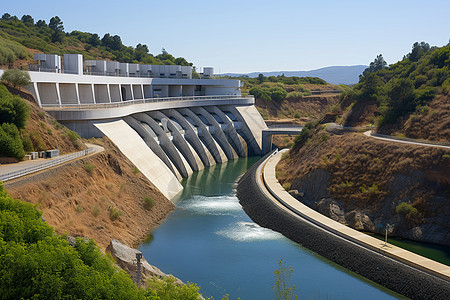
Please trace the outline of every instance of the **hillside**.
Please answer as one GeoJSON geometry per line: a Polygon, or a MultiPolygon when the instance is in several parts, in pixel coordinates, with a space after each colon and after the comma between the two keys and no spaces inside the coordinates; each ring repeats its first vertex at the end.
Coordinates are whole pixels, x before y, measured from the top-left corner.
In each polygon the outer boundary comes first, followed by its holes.
{"type": "Polygon", "coordinates": [[[185,59],[181,57],[176,58],[163,49],[161,54],[155,55],[150,53],[147,45],[138,43],[135,47],[123,45],[122,41],[120,36],[107,33],[102,37],[95,33],[82,32],[78,31],[65,32],[62,20],[56,16],[50,19],[48,23],[44,20],[35,21],[31,15],[25,15],[20,18],[5,13],[0,20],[0,68],[6,68],[15,67],[27,69],[29,63],[33,63],[33,53],[40,53],[56,54],[60,55],[74,53],[83,55],[85,59],[95,59],[112,60],[121,62],[151,64],[156,65],[162,64],[169,65],[193,65],[185,59]]]}
{"type": "MultiPolygon", "coordinates": [[[[46,221],[60,234],[68,234],[74,236],[87,236],[95,240],[104,251],[112,238],[117,239],[131,246],[136,246],[146,238],[153,228],[159,224],[175,206],[161,194],[107,138],[90,140],[91,143],[102,145],[106,149],[103,153],[73,161],[62,166],[14,180],[5,184],[6,190],[15,198],[38,205],[41,210],[46,221]],[[155,205],[150,208],[146,203],[146,198],[153,199],[155,205]]],[[[21,130],[22,141],[29,136],[36,150],[41,149],[60,149],[62,153],[74,152],[87,148],[77,134],[69,130],[60,124],[52,117],[36,105],[32,96],[26,92],[15,89],[9,88],[12,93],[22,95],[30,109],[25,128],[21,130]]]]}
{"type": "Polygon", "coordinates": [[[346,110],[342,123],[346,126],[358,126],[372,123],[378,125],[378,132],[383,134],[404,135],[415,138],[445,141],[450,141],[449,118],[450,64],[450,45],[439,48],[430,46],[426,43],[414,43],[411,53],[408,53],[402,61],[392,65],[388,68],[381,66],[383,61],[381,56],[381,62],[374,61],[374,67],[378,62],[379,67],[365,74],[355,88],[344,94],[341,100],[341,109],[346,110]]]}
{"type": "Polygon", "coordinates": [[[240,77],[247,76],[251,78],[258,77],[259,74],[262,74],[267,77],[272,76],[279,76],[283,75],[287,77],[317,77],[322,79],[329,83],[337,85],[342,84],[349,85],[357,83],[359,79],[359,75],[367,68],[367,66],[361,65],[356,65],[354,66],[334,66],[328,67],[307,71],[279,71],[263,72],[241,73],[230,73],[220,74],[223,76],[240,77]]]}
{"type": "Polygon", "coordinates": [[[334,110],[334,114],[329,114],[319,122],[309,123],[302,133],[296,138],[294,146],[277,167],[277,177],[286,189],[298,190],[297,198],[305,204],[338,221],[363,231],[383,233],[385,224],[393,225],[391,235],[419,241],[450,245],[450,180],[450,151],[441,149],[376,140],[359,133],[327,128],[326,124],[332,118],[346,126],[361,126],[378,123],[378,132],[427,140],[449,142],[450,114],[449,67],[450,47],[428,47],[417,43],[403,61],[388,67],[382,67],[378,70],[365,72],[359,83],[351,90],[345,90],[334,110]]]}

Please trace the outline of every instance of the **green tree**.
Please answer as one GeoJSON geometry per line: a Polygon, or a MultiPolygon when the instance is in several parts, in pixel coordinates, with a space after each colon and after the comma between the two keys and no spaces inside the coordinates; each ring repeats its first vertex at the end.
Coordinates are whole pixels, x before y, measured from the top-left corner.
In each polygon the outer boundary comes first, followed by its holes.
{"type": "Polygon", "coordinates": [[[371,73],[374,73],[380,70],[387,68],[387,63],[384,59],[381,53],[374,59],[374,61],[370,63],[369,67],[364,70],[363,72],[363,76],[365,76],[371,73]]]}
{"type": "Polygon", "coordinates": [[[53,30],[51,37],[52,42],[62,42],[64,37],[64,31],[63,23],[59,17],[57,16],[55,16],[50,19],[48,27],[53,30]]]}
{"type": "Polygon", "coordinates": [[[273,272],[276,278],[275,285],[271,287],[274,290],[276,298],[280,300],[298,299],[298,295],[295,295],[295,285],[292,286],[288,285],[294,270],[289,266],[286,265],[286,262],[281,259],[278,261],[279,269],[277,269],[273,272]]]}
{"type": "Polygon", "coordinates": [[[259,74],[257,78],[260,84],[262,84],[265,80],[265,78],[263,74],[259,74]]]}
{"type": "Polygon", "coordinates": [[[33,20],[32,16],[28,15],[23,15],[21,19],[22,22],[27,26],[33,26],[34,24],[34,18],[33,20]]]}
{"type": "Polygon", "coordinates": [[[11,19],[11,15],[8,13],[4,13],[2,16],[2,20],[3,20],[7,21],[11,19]]]}
{"type": "Polygon", "coordinates": [[[63,23],[61,19],[57,16],[55,16],[51,18],[49,22],[49,28],[55,31],[63,31],[64,29],[63,23]]]}
{"type": "Polygon", "coordinates": [[[17,128],[21,129],[25,128],[26,124],[29,114],[29,107],[25,100],[16,95],[12,95],[6,88],[4,85],[0,85],[0,119],[2,123],[9,123],[16,124],[17,128]]]}
{"type": "Polygon", "coordinates": [[[9,157],[13,157],[18,159],[22,159],[25,154],[23,148],[22,142],[20,136],[20,134],[17,128],[14,124],[7,123],[3,123],[0,127],[0,156],[9,157]]]}
{"type": "Polygon", "coordinates": [[[10,84],[15,88],[19,86],[25,86],[31,83],[31,81],[30,76],[28,72],[17,69],[8,69],[10,70],[5,70],[0,78],[1,80],[6,82],[10,84]]]}

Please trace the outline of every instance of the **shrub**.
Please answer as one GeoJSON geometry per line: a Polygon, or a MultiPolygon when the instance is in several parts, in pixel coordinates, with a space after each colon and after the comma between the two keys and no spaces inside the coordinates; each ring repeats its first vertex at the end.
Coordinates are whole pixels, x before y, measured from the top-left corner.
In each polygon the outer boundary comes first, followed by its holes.
{"type": "Polygon", "coordinates": [[[303,94],[301,92],[297,92],[294,91],[290,92],[286,95],[286,99],[289,100],[299,100],[303,98],[303,94]]]}
{"type": "Polygon", "coordinates": [[[33,144],[31,139],[29,135],[28,134],[21,136],[22,145],[23,143],[23,148],[25,152],[30,152],[34,151],[33,144]]]}
{"type": "Polygon", "coordinates": [[[292,183],[290,182],[286,182],[282,185],[283,187],[286,191],[289,191],[291,188],[292,183]]]}
{"type": "Polygon", "coordinates": [[[25,86],[31,83],[30,74],[29,76],[28,72],[17,69],[12,69],[8,70],[5,70],[2,75],[0,79],[6,82],[11,85],[15,88],[19,86],[25,86]]]}
{"type": "Polygon", "coordinates": [[[89,173],[87,174],[92,175],[94,170],[95,170],[95,166],[94,165],[90,163],[86,163],[84,166],[84,169],[89,173]]]}
{"type": "Polygon", "coordinates": [[[144,199],[144,208],[148,210],[150,210],[153,206],[154,208],[155,203],[154,199],[150,198],[152,197],[146,196],[144,199]]]}
{"type": "Polygon", "coordinates": [[[294,114],[294,118],[298,118],[297,119],[301,117],[300,112],[296,111],[294,114]]]}
{"type": "Polygon", "coordinates": [[[132,174],[136,174],[140,173],[140,171],[136,166],[134,167],[132,172],[134,173],[132,174]]]}
{"type": "Polygon", "coordinates": [[[29,116],[29,107],[25,100],[16,95],[12,95],[7,89],[4,85],[0,85],[0,117],[1,123],[9,123],[16,124],[17,128],[21,129],[25,128],[27,120],[29,116]]]}
{"type": "Polygon", "coordinates": [[[18,129],[14,124],[4,123],[0,125],[0,156],[13,157],[18,159],[22,159],[25,154],[23,148],[23,146],[18,129]]]}
{"type": "Polygon", "coordinates": [[[110,220],[114,221],[118,219],[123,213],[123,212],[113,207],[110,207],[109,210],[110,216],[110,220]]]}
{"type": "Polygon", "coordinates": [[[411,203],[401,202],[396,208],[396,213],[399,213],[405,216],[410,216],[415,215],[418,213],[417,209],[410,204],[411,203]]]}
{"type": "Polygon", "coordinates": [[[98,206],[96,204],[93,208],[92,212],[94,217],[96,217],[100,214],[100,210],[98,206]]]}
{"type": "Polygon", "coordinates": [[[34,150],[37,151],[43,151],[47,149],[43,142],[42,138],[38,132],[31,132],[29,135],[33,145],[34,150]]]}

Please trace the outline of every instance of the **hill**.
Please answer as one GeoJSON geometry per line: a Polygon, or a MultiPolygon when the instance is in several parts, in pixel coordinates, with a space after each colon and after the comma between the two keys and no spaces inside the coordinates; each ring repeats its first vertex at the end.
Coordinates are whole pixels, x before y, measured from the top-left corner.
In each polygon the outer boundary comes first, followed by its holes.
{"type": "Polygon", "coordinates": [[[284,76],[289,77],[295,76],[298,77],[317,77],[322,79],[329,83],[337,85],[342,84],[349,85],[357,83],[359,79],[359,75],[367,68],[367,66],[361,65],[357,65],[353,66],[333,66],[307,71],[282,71],[260,72],[245,73],[241,74],[235,73],[230,73],[220,74],[223,76],[227,76],[238,77],[247,76],[251,78],[258,77],[259,74],[262,74],[267,77],[272,76],[280,76],[284,74],[284,76]]]}
{"type": "Polygon", "coordinates": [[[28,63],[33,62],[33,53],[37,53],[41,52],[61,55],[70,53],[81,54],[87,59],[93,59],[112,60],[121,62],[151,64],[154,65],[194,65],[181,57],[176,58],[163,49],[161,54],[155,55],[150,53],[147,45],[138,43],[135,47],[123,45],[122,41],[120,36],[107,33],[102,37],[95,33],[91,33],[78,31],[65,32],[62,20],[56,16],[50,19],[48,23],[44,20],[34,21],[31,15],[25,15],[20,19],[5,13],[0,20],[0,67],[4,68],[13,66],[28,69],[28,63]]]}
{"type": "Polygon", "coordinates": [[[450,185],[450,154],[449,150],[377,140],[357,132],[333,129],[326,124],[332,119],[346,126],[359,126],[378,123],[378,132],[409,137],[449,142],[450,114],[450,46],[430,47],[425,43],[416,43],[402,61],[389,67],[383,61],[381,55],[371,64],[355,87],[344,91],[332,113],[328,113],[322,120],[308,124],[296,139],[293,147],[277,167],[277,177],[286,189],[298,190],[297,198],[303,203],[336,220],[356,229],[383,234],[385,224],[392,224],[390,235],[420,241],[449,245],[450,185]]]}

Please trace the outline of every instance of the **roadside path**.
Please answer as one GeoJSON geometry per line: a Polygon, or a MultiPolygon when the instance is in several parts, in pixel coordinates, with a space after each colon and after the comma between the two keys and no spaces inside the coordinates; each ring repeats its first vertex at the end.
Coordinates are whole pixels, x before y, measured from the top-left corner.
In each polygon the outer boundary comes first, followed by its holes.
{"type": "Polygon", "coordinates": [[[63,155],[53,158],[43,158],[35,160],[24,161],[16,163],[8,164],[4,164],[0,165],[0,181],[5,181],[17,178],[33,173],[40,171],[78,159],[91,156],[104,151],[104,147],[95,144],[85,143],[88,149],[73,153],[63,155]]]}
{"type": "Polygon", "coordinates": [[[439,144],[437,144],[431,141],[425,141],[408,138],[393,137],[379,134],[374,134],[370,132],[372,131],[366,131],[363,135],[385,141],[402,143],[421,146],[432,147],[448,149],[450,150],[450,145],[446,145],[445,143],[439,144]]]}
{"type": "Polygon", "coordinates": [[[258,171],[258,180],[261,190],[265,190],[267,194],[277,206],[281,206],[290,213],[298,217],[306,220],[316,225],[332,234],[335,234],[345,239],[364,247],[382,254],[413,267],[434,275],[449,282],[450,280],[450,267],[393,245],[379,240],[335,221],[306,206],[285,191],[276,178],[275,172],[275,168],[281,157],[284,151],[279,151],[278,153],[269,157],[260,167],[258,171]]]}

